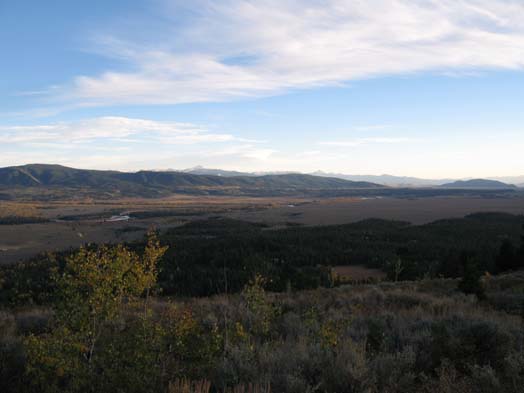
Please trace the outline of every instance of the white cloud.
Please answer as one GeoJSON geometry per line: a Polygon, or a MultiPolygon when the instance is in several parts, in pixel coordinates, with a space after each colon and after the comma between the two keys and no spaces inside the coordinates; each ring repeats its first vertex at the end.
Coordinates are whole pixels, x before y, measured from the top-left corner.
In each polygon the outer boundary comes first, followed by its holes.
{"type": "Polygon", "coordinates": [[[14,144],[39,144],[46,143],[58,145],[82,144],[104,140],[110,140],[114,142],[133,143],[154,142],[166,144],[191,144],[221,142],[240,140],[229,134],[212,133],[202,127],[187,123],[167,122],[121,117],[101,117],[70,122],[62,122],[45,125],[21,126],[0,126],[0,142],[14,144]]]}
{"type": "Polygon", "coordinates": [[[171,2],[164,16],[173,15],[172,23],[153,33],[162,40],[139,40],[126,34],[98,36],[96,51],[128,63],[127,71],[109,70],[98,75],[80,75],[68,86],[62,88],[62,98],[75,101],[80,105],[134,104],[170,104],[229,100],[245,97],[277,94],[288,90],[340,84],[353,80],[378,76],[434,70],[441,72],[461,73],[485,69],[521,69],[524,65],[524,2],[515,0],[352,0],[220,0],[196,0],[189,3],[171,2]],[[190,9],[189,15],[182,26],[176,18],[182,6],[190,9]]]}

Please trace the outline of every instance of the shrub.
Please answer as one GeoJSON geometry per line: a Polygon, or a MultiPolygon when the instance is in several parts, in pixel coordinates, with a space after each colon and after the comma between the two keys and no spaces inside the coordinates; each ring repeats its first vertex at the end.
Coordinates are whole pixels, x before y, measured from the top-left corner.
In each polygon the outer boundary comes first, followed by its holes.
{"type": "Polygon", "coordinates": [[[8,393],[21,391],[25,383],[24,379],[25,363],[23,348],[20,338],[16,336],[16,325],[14,316],[8,312],[0,311],[0,380],[3,387],[2,392],[8,393]]]}

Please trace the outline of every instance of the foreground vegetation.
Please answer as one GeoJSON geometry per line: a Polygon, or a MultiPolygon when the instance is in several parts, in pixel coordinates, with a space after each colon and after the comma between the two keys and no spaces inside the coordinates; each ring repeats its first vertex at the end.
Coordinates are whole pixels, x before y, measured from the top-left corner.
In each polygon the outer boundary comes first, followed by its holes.
{"type": "Polygon", "coordinates": [[[239,294],[180,301],[151,297],[157,276],[156,263],[166,250],[151,236],[144,251],[138,254],[119,246],[92,251],[83,249],[67,259],[63,271],[52,276],[57,290],[49,308],[6,308],[0,315],[0,376],[5,392],[239,392],[506,392],[520,392],[524,382],[524,273],[513,273],[496,277],[484,276],[480,282],[487,297],[482,301],[457,291],[458,279],[441,279],[353,286],[276,294],[265,292],[266,280],[257,274],[239,294]]]}

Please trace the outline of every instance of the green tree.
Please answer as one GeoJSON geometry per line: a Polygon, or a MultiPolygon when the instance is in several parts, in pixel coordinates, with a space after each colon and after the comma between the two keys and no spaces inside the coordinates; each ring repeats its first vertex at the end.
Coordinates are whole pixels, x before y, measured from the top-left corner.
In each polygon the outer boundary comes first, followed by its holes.
{"type": "Polygon", "coordinates": [[[496,266],[497,272],[502,272],[516,268],[518,265],[517,257],[518,259],[517,251],[514,246],[512,242],[508,239],[503,241],[500,247],[499,252],[496,259],[496,266]]]}
{"type": "MultiPolygon", "coordinates": [[[[167,249],[159,244],[154,234],[150,232],[144,252],[140,255],[120,245],[113,247],[105,246],[95,250],[83,248],[67,259],[64,269],[60,272],[56,271],[53,276],[57,289],[57,301],[54,308],[55,318],[52,331],[42,335],[30,335],[25,342],[28,359],[27,371],[38,391],[95,391],[97,384],[104,384],[104,369],[101,365],[118,363],[121,354],[126,354],[121,345],[114,347],[118,342],[107,337],[117,337],[126,310],[141,314],[142,326],[146,329],[152,329],[148,320],[148,299],[157,277],[157,262],[167,249]]],[[[140,338],[150,336],[142,331],[135,331],[140,338]]],[[[137,358],[137,365],[141,362],[137,358]]]]}
{"type": "Polygon", "coordinates": [[[277,307],[272,304],[265,291],[266,279],[258,274],[243,288],[242,297],[245,303],[251,322],[250,329],[254,336],[261,337],[267,337],[271,331],[271,324],[279,311],[277,307]]]}
{"type": "Polygon", "coordinates": [[[461,256],[461,260],[463,269],[463,275],[461,280],[458,285],[459,290],[467,294],[475,294],[480,301],[486,298],[485,289],[482,284],[480,280],[482,275],[482,271],[479,266],[478,262],[474,256],[468,253],[463,252],[461,256]]]}

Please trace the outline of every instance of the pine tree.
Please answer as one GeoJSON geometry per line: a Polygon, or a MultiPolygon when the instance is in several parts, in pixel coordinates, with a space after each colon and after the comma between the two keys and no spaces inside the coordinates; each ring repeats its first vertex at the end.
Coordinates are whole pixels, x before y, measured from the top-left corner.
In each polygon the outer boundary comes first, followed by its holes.
{"type": "Polygon", "coordinates": [[[503,241],[500,247],[499,253],[496,259],[496,270],[498,273],[514,269],[518,265],[517,260],[518,257],[517,252],[512,242],[508,239],[503,241]]]}
{"type": "Polygon", "coordinates": [[[461,257],[462,264],[463,270],[463,276],[458,286],[459,290],[460,290],[466,294],[475,294],[479,300],[484,300],[486,297],[484,288],[480,280],[482,273],[477,260],[473,255],[467,253],[463,253],[461,257]]]}

